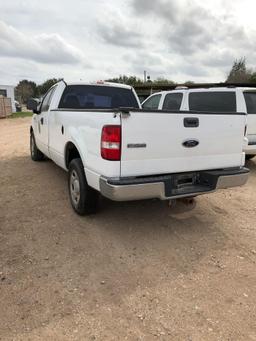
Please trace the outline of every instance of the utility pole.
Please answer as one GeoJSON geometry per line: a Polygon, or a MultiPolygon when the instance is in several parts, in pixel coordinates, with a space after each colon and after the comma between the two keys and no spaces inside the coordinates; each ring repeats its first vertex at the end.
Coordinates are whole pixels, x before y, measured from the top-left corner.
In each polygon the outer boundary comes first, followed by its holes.
{"type": "Polygon", "coordinates": [[[144,69],[144,83],[146,83],[147,79],[147,73],[144,69]]]}

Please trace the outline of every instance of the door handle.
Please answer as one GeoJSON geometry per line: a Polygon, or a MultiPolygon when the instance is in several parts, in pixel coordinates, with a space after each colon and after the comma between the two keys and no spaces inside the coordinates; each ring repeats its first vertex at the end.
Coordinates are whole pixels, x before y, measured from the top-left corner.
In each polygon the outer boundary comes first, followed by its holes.
{"type": "Polygon", "coordinates": [[[44,122],[44,120],[43,116],[40,120],[40,121],[43,126],[44,122]]]}
{"type": "Polygon", "coordinates": [[[184,127],[189,128],[194,128],[199,127],[199,119],[195,117],[188,117],[184,118],[184,127]]]}

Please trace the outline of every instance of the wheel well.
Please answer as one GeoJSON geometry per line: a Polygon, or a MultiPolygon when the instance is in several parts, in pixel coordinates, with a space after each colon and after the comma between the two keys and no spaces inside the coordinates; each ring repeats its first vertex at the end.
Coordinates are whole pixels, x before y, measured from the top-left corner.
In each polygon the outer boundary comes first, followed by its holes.
{"type": "Polygon", "coordinates": [[[33,132],[33,129],[31,125],[30,127],[30,134],[34,133],[33,132]]]}
{"type": "Polygon", "coordinates": [[[79,153],[75,145],[71,142],[69,142],[66,147],[65,158],[65,163],[67,168],[68,168],[71,161],[76,158],[81,158],[79,153]]]}

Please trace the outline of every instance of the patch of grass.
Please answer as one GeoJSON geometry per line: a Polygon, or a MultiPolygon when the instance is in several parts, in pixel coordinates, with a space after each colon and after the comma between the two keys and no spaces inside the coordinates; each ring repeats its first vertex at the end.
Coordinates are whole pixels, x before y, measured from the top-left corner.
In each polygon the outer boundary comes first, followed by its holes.
{"type": "Polygon", "coordinates": [[[10,115],[9,118],[16,118],[31,117],[33,114],[33,112],[14,112],[16,113],[12,113],[11,117],[10,115]]]}

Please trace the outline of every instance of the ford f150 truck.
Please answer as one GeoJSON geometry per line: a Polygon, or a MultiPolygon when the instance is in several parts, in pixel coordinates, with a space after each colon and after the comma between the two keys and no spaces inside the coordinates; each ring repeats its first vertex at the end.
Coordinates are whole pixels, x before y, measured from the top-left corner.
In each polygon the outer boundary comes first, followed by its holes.
{"type": "Polygon", "coordinates": [[[247,113],[247,133],[248,143],[244,145],[244,150],[247,159],[253,158],[256,154],[256,88],[251,88],[228,86],[230,87],[212,88],[202,88],[190,89],[182,87],[175,90],[159,92],[154,94],[149,97],[142,103],[142,107],[145,108],[155,110],[193,110],[207,112],[243,112],[247,113]]]}
{"type": "Polygon", "coordinates": [[[141,109],[138,98],[133,88],[129,86],[101,82],[93,84],[59,82],[49,90],[41,101],[34,99],[30,100],[28,106],[34,113],[30,130],[31,158],[35,161],[43,160],[45,155],[68,172],[68,182],[71,205],[80,216],[96,212],[99,194],[116,201],[135,200],[157,198],[164,200],[185,197],[192,197],[218,189],[243,185],[247,180],[249,171],[244,167],[245,157],[243,147],[247,116],[243,113],[180,111],[141,109]]]}

